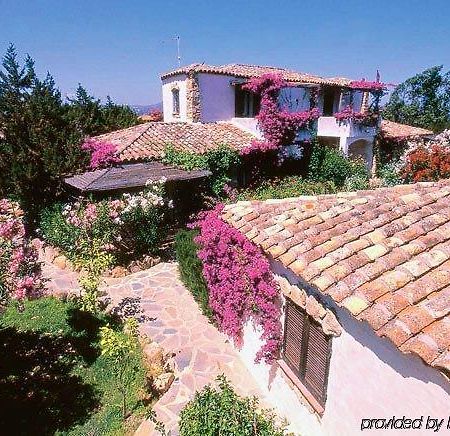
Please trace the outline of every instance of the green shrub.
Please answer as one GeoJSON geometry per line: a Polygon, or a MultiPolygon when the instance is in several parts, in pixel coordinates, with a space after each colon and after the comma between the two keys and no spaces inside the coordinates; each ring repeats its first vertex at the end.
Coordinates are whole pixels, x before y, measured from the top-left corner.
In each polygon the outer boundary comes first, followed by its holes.
{"type": "Polygon", "coordinates": [[[217,377],[218,388],[214,388],[208,385],[196,393],[193,400],[188,403],[181,412],[180,419],[180,436],[192,436],[196,435],[209,436],[223,435],[232,436],[282,436],[286,434],[285,426],[280,426],[276,424],[277,417],[269,410],[259,410],[257,397],[249,398],[242,398],[236,394],[224,375],[217,377]]]}
{"type": "Polygon", "coordinates": [[[345,182],[343,187],[344,191],[353,191],[364,190],[369,188],[369,181],[367,176],[362,176],[358,174],[354,174],[346,178],[345,182]]]}
{"type": "Polygon", "coordinates": [[[176,150],[172,145],[168,145],[165,149],[164,154],[162,161],[164,163],[177,166],[187,171],[206,169],[208,168],[208,166],[206,154],[199,154],[183,151],[176,150]]]}
{"type": "Polygon", "coordinates": [[[380,179],[382,179],[383,186],[394,186],[403,183],[403,181],[399,174],[397,167],[396,162],[391,162],[380,166],[378,169],[377,174],[380,179]]]}
{"type": "Polygon", "coordinates": [[[224,186],[232,180],[232,176],[237,172],[237,168],[242,163],[238,152],[226,146],[220,146],[220,147],[207,153],[207,165],[212,174],[211,179],[211,190],[219,197],[223,195],[224,186]]]}
{"type": "Polygon", "coordinates": [[[193,238],[199,233],[194,230],[180,230],[175,237],[175,247],[176,257],[179,267],[181,279],[192,294],[199,305],[204,315],[211,319],[213,315],[208,302],[209,296],[207,286],[202,273],[202,264],[200,260],[197,256],[198,247],[193,238]]]}
{"type": "Polygon", "coordinates": [[[298,176],[288,176],[281,179],[264,180],[258,187],[241,190],[233,200],[265,200],[273,198],[279,199],[284,198],[297,197],[303,195],[313,195],[335,193],[336,191],[336,187],[333,182],[328,181],[324,182],[317,182],[305,180],[298,176]]]}
{"type": "Polygon", "coordinates": [[[346,158],[342,152],[333,148],[314,143],[310,159],[308,170],[308,179],[315,181],[326,182],[333,182],[339,188],[343,187],[347,178],[354,176],[358,180],[368,179],[368,172],[364,163],[346,158]]]}
{"type": "Polygon", "coordinates": [[[40,227],[43,238],[49,243],[60,248],[75,265],[98,274],[118,262],[125,263],[140,256],[157,252],[160,243],[167,233],[167,227],[165,217],[172,203],[166,199],[162,180],[148,185],[143,191],[136,194],[123,194],[119,199],[98,201],[80,198],[63,206],[58,204],[44,210],[41,215],[40,227]]]}
{"type": "Polygon", "coordinates": [[[80,228],[68,223],[62,213],[64,204],[58,203],[45,209],[41,212],[40,223],[40,230],[45,239],[48,243],[60,248],[67,253],[71,253],[76,244],[76,243],[80,236],[81,232],[80,228]]]}
{"type": "Polygon", "coordinates": [[[165,155],[162,162],[177,166],[188,171],[201,169],[211,171],[210,182],[210,187],[213,193],[218,197],[222,196],[224,187],[232,178],[241,162],[238,152],[225,145],[221,145],[217,149],[209,151],[203,154],[199,154],[182,151],[177,151],[174,147],[169,145],[165,150],[165,155]]]}
{"type": "Polygon", "coordinates": [[[167,228],[164,222],[164,215],[163,210],[156,208],[145,209],[141,208],[136,208],[126,213],[124,213],[122,220],[127,224],[122,227],[122,245],[127,245],[136,258],[145,254],[154,254],[159,249],[159,245],[167,233],[167,228]]]}

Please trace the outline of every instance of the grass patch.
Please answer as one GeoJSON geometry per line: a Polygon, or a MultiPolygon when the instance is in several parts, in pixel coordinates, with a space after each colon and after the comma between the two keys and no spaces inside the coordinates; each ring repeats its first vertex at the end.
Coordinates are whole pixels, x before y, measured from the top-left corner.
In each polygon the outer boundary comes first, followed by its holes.
{"type": "Polygon", "coordinates": [[[199,233],[195,230],[180,230],[175,237],[175,246],[176,258],[179,266],[180,276],[182,281],[192,294],[199,305],[204,315],[213,320],[213,314],[208,302],[209,296],[207,286],[202,273],[202,264],[197,255],[198,247],[194,240],[195,236],[199,233]]]}
{"type": "Polygon", "coordinates": [[[109,360],[100,354],[99,339],[99,328],[107,325],[120,330],[122,325],[106,314],[94,315],[81,311],[75,301],[63,301],[49,296],[38,300],[25,302],[24,311],[19,311],[17,304],[11,303],[0,318],[0,352],[2,356],[0,379],[0,425],[5,434],[66,435],[122,435],[137,425],[148,409],[148,404],[142,400],[145,384],[145,369],[140,355],[136,355],[138,371],[134,374],[133,381],[128,387],[127,400],[133,415],[123,423],[121,411],[121,397],[118,391],[114,373],[109,360]]]}

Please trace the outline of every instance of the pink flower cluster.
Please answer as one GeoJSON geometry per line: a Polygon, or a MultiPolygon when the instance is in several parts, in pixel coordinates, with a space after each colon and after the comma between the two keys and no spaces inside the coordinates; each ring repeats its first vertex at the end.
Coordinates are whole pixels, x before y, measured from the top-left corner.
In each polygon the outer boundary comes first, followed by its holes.
{"type": "Polygon", "coordinates": [[[114,144],[89,138],[83,143],[81,148],[91,154],[90,169],[104,168],[118,162],[119,160],[116,155],[117,148],[114,144]]]}
{"type": "Polygon", "coordinates": [[[283,145],[289,145],[293,143],[299,130],[309,128],[313,122],[321,115],[317,107],[307,111],[292,113],[286,110],[280,110],[278,103],[279,94],[281,89],[288,86],[288,85],[279,74],[264,74],[262,76],[250,79],[242,88],[261,95],[261,108],[259,114],[257,115],[258,125],[264,136],[264,141],[254,140],[251,145],[241,151],[241,155],[247,155],[256,151],[263,152],[276,150],[283,145]]]}
{"type": "Polygon", "coordinates": [[[19,300],[26,298],[35,298],[41,296],[44,286],[39,263],[37,259],[37,250],[25,239],[25,230],[22,219],[22,212],[17,204],[5,199],[0,199],[0,289],[2,292],[1,298],[6,299],[10,297],[19,300]]]}
{"type": "Polygon", "coordinates": [[[372,112],[358,112],[353,110],[351,106],[347,106],[340,111],[335,113],[334,116],[339,123],[346,123],[352,121],[358,124],[375,125],[377,121],[377,115],[372,112]]]}
{"type": "Polygon", "coordinates": [[[376,91],[380,92],[385,90],[388,86],[384,83],[379,81],[367,81],[363,79],[359,81],[352,81],[349,86],[353,89],[360,90],[376,91]]]}
{"type": "Polygon", "coordinates": [[[279,291],[270,270],[269,264],[260,249],[238,231],[224,222],[219,216],[224,206],[220,205],[213,210],[202,213],[192,226],[201,230],[195,241],[201,246],[198,255],[203,264],[203,273],[209,289],[209,304],[214,314],[219,327],[238,343],[241,339],[242,329],[245,323],[251,319],[262,327],[263,332],[262,337],[264,344],[257,354],[256,361],[263,361],[270,363],[278,357],[281,341],[281,332],[279,291]]]}

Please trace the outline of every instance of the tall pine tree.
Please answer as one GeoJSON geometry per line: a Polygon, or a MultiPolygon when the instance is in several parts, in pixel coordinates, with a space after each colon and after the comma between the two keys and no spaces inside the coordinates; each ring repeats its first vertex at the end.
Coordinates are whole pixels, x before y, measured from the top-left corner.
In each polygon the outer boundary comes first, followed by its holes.
{"type": "Polygon", "coordinates": [[[32,227],[36,220],[40,209],[56,199],[62,192],[61,175],[84,168],[86,157],[79,147],[83,135],[74,129],[53,79],[49,74],[43,81],[36,76],[32,59],[27,57],[23,66],[18,63],[16,49],[11,44],[2,62],[3,69],[0,73],[0,128],[1,132],[0,145],[0,195],[16,198],[20,201],[27,215],[28,222],[32,227]]]}

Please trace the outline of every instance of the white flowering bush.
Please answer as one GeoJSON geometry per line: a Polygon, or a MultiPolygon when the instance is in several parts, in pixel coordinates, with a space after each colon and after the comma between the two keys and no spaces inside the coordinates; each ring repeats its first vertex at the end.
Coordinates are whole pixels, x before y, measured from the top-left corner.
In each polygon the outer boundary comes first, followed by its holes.
{"type": "Polygon", "coordinates": [[[42,234],[46,241],[62,249],[70,259],[82,266],[87,263],[92,261],[92,247],[96,247],[96,252],[102,258],[98,270],[105,269],[115,263],[122,262],[147,254],[156,252],[162,239],[165,235],[165,219],[167,210],[172,207],[172,202],[166,198],[164,184],[166,180],[163,178],[156,182],[148,181],[144,190],[132,194],[126,193],[118,198],[98,201],[79,197],[76,201],[62,205],[58,204],[43,212],[40,226],[42,234]]]}

